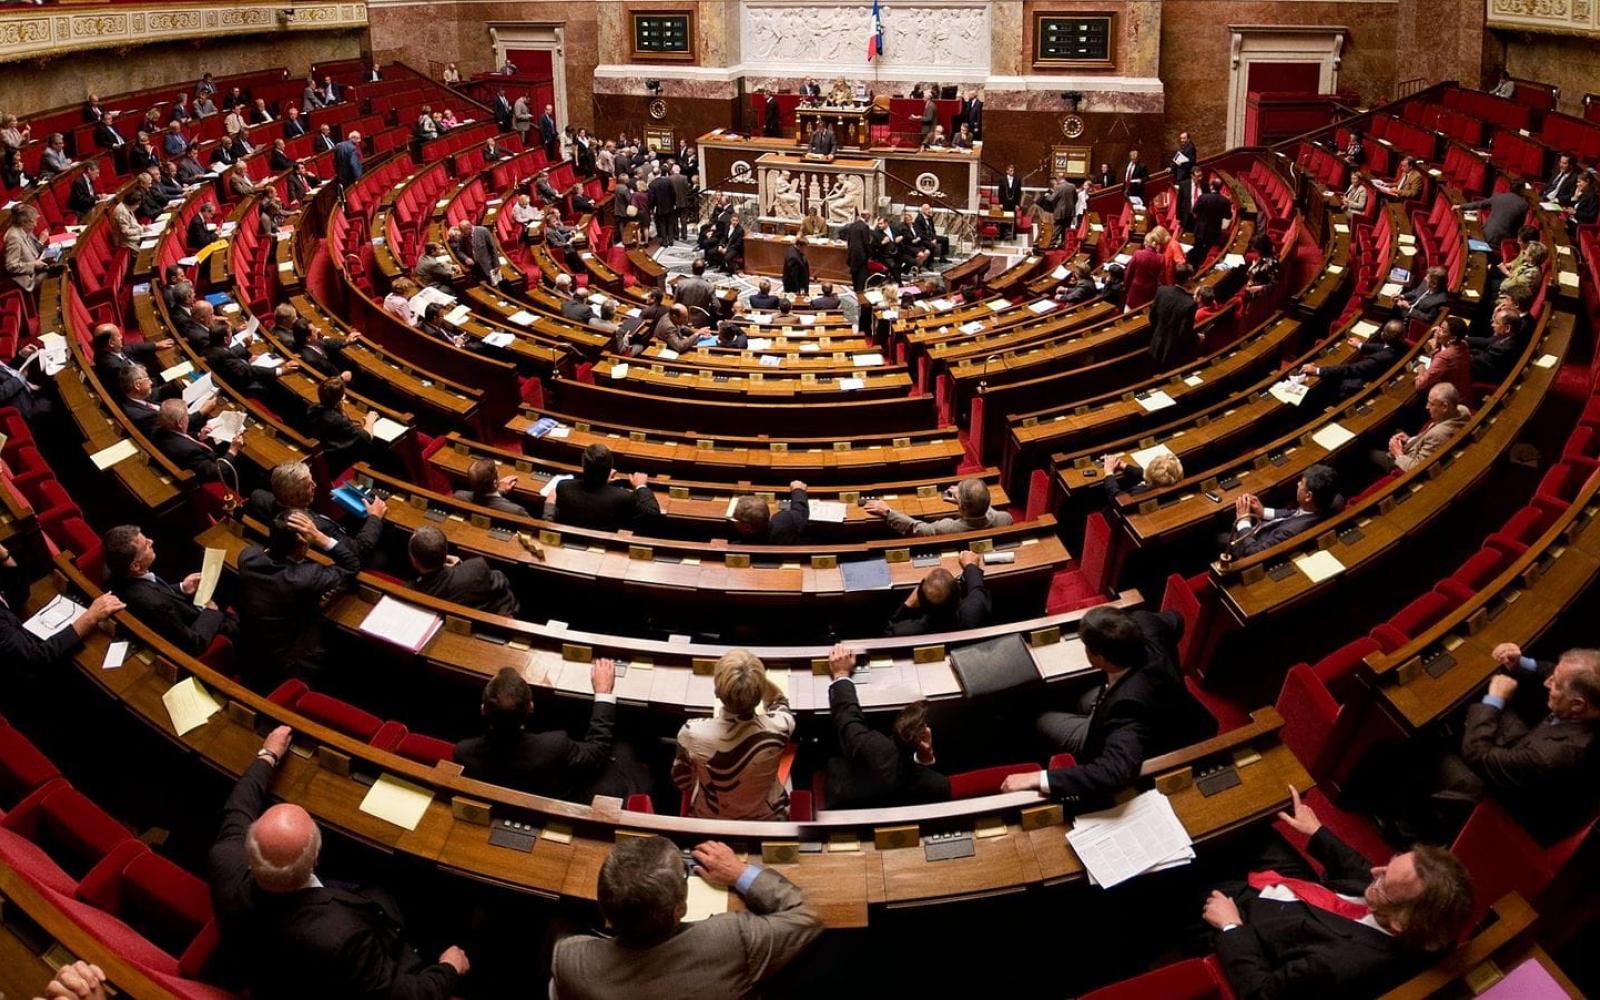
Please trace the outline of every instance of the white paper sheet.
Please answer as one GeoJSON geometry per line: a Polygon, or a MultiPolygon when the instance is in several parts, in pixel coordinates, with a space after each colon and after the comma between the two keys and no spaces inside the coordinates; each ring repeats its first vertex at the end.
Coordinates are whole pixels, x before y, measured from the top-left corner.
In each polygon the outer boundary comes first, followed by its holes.
{"type": "Polygon", "coordinates": [[[1078,816],[1066,836],[1088,871],[1092,883],[1109,889],[1136,876],[1192,860],[1195,855],[1191,839],[1174,812],[1169,800],[1158,791],[1151,790],[1111,809],[1078,816]]]}

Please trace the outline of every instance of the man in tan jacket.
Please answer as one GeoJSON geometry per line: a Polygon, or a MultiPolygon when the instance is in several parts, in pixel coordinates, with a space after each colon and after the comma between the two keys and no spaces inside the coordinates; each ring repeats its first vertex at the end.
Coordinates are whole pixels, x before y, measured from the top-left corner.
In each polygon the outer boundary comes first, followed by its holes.
{"type": "Polygon", "coordinates": [[[1425,461],[1462,430],[1470,414],[1466,406],[1460,405],[1458,391],[1451,383],[1438,383],[1430,389],[1427,400],[1429,420],[1416,435],[1397,433],[1391,437],[1387,452],[1374,452],[1374,460],[1381,470],[1409,470],[1425,461]]]}
{"type": "Polygon", "coordinates": [[[38,219],[38,212],[33,206],[23,205],[13,210],[12,223],[4,235],[4,271],[23,291],[32,292],[37,286],[39,277],[49,266],[41,259],[43,245],[34,232],[38,219]]]}
{"type": "Polygon", "coordinates": [[[551,997],[563,1000],[647,995],[654,1000],[700,1000],[711,997],[742,997],[797,958],[821,931],[821,921],[797,887],[774,870],[740,860],[728,846],[712,840],[693,849],[694,873],[690,875],[677,846],[662,836],[620,839],[604,863],[598,877],[598,904],[614,936],[574,935],[558,941],[553,952],[551,997]],[[745,910],[715,914],[697,922],[685,923],[689,878],[701,878],[715,889],[731,889],[742,897],[745,910]]]}

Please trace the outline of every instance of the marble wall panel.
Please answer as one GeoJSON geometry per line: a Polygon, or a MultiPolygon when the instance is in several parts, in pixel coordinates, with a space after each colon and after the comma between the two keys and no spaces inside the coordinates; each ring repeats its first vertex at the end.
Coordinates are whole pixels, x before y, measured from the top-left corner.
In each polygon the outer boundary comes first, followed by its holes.
{"type": "Polygon", "coordinates": [[[1386,100],[1394,93],[1401,50],[1397,39],[1399,10],[1404,3],[1314,0],[1303,2],[1257,2],[1253,0],[1164,0],[1162,14],[1160,76],[1166,87],[1166,145],[1170,147],[1180,130],[1190,130],[1204,155],[1216,151],[1225,140],[1230,72],[1230,24],[1343,25],[1350,29],[1343,48],[1339,89],[1355,92],[1363,103],[1386,100]]]}

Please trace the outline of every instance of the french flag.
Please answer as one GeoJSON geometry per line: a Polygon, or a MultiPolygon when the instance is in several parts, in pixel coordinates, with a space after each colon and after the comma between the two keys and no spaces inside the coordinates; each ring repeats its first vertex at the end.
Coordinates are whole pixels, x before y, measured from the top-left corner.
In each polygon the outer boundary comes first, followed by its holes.
{"type": "Polygon", "coordinates": [[[869,38],[867,50],[867,57],[870,63],[875,57],[880,58],[884,55],[884,31],[881,16],[879,0],[874,0],[872,14],[872,33],[869,38]]]}

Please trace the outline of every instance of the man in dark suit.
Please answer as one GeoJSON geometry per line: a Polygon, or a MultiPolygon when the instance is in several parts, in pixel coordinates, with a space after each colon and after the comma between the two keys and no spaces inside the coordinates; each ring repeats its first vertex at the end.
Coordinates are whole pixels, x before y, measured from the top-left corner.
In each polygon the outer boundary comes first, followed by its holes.
{"type": "Polygon", "coordinates": [[[729,224],[725,238],[712,254],[708,254],[708,263],[731,273],[736,271],[743,266],[744,254],[744,240],[745,232],[742,226],[739,215],[735,212],[729,216],[729,224]]]}
{"type": "Polygon", "coordinates": [[[214,446],[202,440],[189,430],[190,416],[182,399],[168,399],[159,405],[156,423],[149,436],[152,445],[169,457],[178,467],[186,469],[194,474],[196,482],[211,482],[220,480],[219,457],[235,459],[243,443],[244,433],[243,429],[226,445],[214,446]]]}
{"type": "Polygon", "coordinates": [[[1402,293],[1396,307],[1408,318],[1432,324],[1440,311],[1449,303],[1448,273],[1442,266],[1428,267],[1423,281],[1402,293]]]}
{"type": "MultiPolygon", "coordinates": [[[[119,372],[116,392],[120,395],[121,408],[136,430],[147,437],[153,435],[158,427],[159,405],[155,400],[152,380],[147,369],[140,365],[135,364],[122,368],[119,372]]],[[[217,402],[215,397],[200,407],[197,412],[189,416],[188,430],[192,433],[198,432],[208,417],[216,411],[217,402]]]]}
{"type": "Polygon", "coordinates": [[[1197,157],[1197,150],[1187,131],[1179,133],[1178,146],[1171,159],[1172,180],[1175,186],[1178,215],[1181,227],[1185,230],[1189,228],[1191,210],[1195,199],[1193,189],[1193,174],[1197,157]]]}
{"type": "Polygon", "coordinates": [[[462,740],[455,745],[452,759],[464,767],[466,776],[534,794],[587,803],[596,795],[625,795],[630,792],[627,774],[613,764],[616,700],[614,692],[615,668],[610,659],[597,658],[591,666],[591,682],[595,694],[587,730],[582,740],[574,740],[563,730],[534,733],[524,729],[533,711],[532,690],[514,668],[502,668],[485,686],[481,707],[488,734],[462,740]]]}
{"type": "Polygon", "coordinates": [[[1234,204],[1222,196],[1222,178],[1211,178],[1210,189],[1200,196],[1189,214],[1189,221],[1194,224],[1195,242],[1189,252],[1189,267],[1199,267],[1214,246],[1222,246],[1222,237],[1227,234],[1227,220],[1234,218],[1234,204]]]}
{"type": "Polygon", "coordinates": [[[524,517],[529,516],[526,508],[510,500],[504,495],[515,487],[518,477],[514,474],[499,476],[495,460],[486,457],[476,459],[468,466],[467,477],[468,488],[454,491],[455,498],[463,500],[501,512],[524,517]]]}
{"type": "Polygon", "coordinates": [[[1037,720],[1036,729],[1052,750],[1072,753],[1077,761],[1071,766],[1008,777],[1002,787],[1007,791],[1035,790],[1063,801],[1071,813],[1108,806],[1115,795],[1136,781],[1145,760],[1214,736],[1217,723],[1186,688],[1176,653],[1184,622],[1175,612],[1152,613],[1102,606],[1090,610],[1081,621],[1080,635],[1089,663],[1103,674],[1103,683],[1083,696],[1070,712],[1045,711],[1037,720]]]}
{"type": "Polygon", "coordinates": [[[210,201],[203,201],[188,223],[185,238],[185,247],[192,255],[210,244],[216,239],[213,223],[216,212],[216,204],[210,201]]]}
{"type": "MultiPolygon", "coordinates": [[[[361,556],[349,539],[327,536],[305,510],[283,510],[272,520],[268,545],[251,544],[238,558],[239,595],[237,607],[241,621],[239,648],[245,662],[245,674],[255,683],[273,686],[287,677],[312,678],[322,673],[321,602],[327,593],[347,587],[361,568],[361,556]],[[310,560],[307,554],[313,544],[331,560],[331,566],[310,560]]],[[[359,533],[373,548],[382,527],[381,516],[368,516],[359,533]]]]}
{"type": "Polygon", "coordinates": [[[1259,498],[1250,493],[1237,497],[1235,529],[1227,550],[1235,557],[1240,558],[1261,552],[1315,526],[1341,505],[1337,475],[1331,467],[1318,463],[1308,468],[1296,485],[1296,508],[1265,508],[1259,498]]]}
{"type": "Polygon", "coordinates": [[[781,133],[781,112],[775,95],[769,91],[766,94],[763,123],[763,135],[767,137],[778,137],[781,133]]]}
{"type": "Polygon", "coordinates": [[[285,171],[294,167],[296,161],[287,152],[285,140],[280,138],[274,141],[269,157],[269,168],[275,172],[285,171]]]}
{"type": "MultiPolygon", "coordinates": [[[[170,340],[125,344],[120,330],[115,324],[103,323],[95,326],[92,337],[93,368],[103,387],[111,393],[120,393],[120,371],[135,365],[143,365],[148,370],[159,365],[158,351],[174,346],[170,340]]],[[[181,397],[183,384],[176,379],[163,385],[155,394],[157,401],[181,397]]]]}
{"type": "Polygon", "coordinates": [[[1124,185],[1124,192],[1126,197],[1143,199],[1144,190],[1143,185],[1149,174],[1148,168],[1140,161],[1138,149],[1131,149],[1128,155],[1128,162],[1122,173],[1120,180],[1124,185]]]}
{"type": "Polygon", "coordinates": [[[98,204],[99,194],[95,185],[100,172],[98,161],[92,160],[87,162],[78,177],[73,180],[70,189],[67,203],[72,212],[81,217],[91,211],[98,204]]]}
{"type": "Polygon", "coordinates": [[[1149,352],[1156,370],[1163,370],[1178,359],[1190,353],[1194,345],[1203,344],[1204,333],[1196,335],[1194,325],[1197,302],[1186,286],[1193,272],[1188,263],[1181,263],[1174,268],[1174,284],[1158,286],[1150,311],[1150,322],[1152,330],[1149,352]]]}
{"type": "Polygon", "coordinates": [[[1539,843],[1551,844],[1595,817],[1600,798],[1600,654],[1593,649],[1568,649],[1556,663],[1534,661],[1515,643],[1499,643],[1491,653],[1504,671],[1490,678],[1486,694],[1465,709],[1459,744],[1419,746],[1416,740],[1381,745],[1366,756],[1350,778],[1351,801],[1372,812],[1389,838],[1397,843],[1454,838],[1479,799],[1492,798],[1539,843]]]}
{"type": "MultiPolygon", "coordinates": [[[[243,506],[244,515],[262,524],[271,524],[281,512],[293,510],[310,510],[316,499],[316,484],[309,467],[304,462],[285,462],[273,468],[269,476],[269,489],[259,489],[252,492],[243,506]]],[[[311,511],[310,516],[315,527],[324,535],[350,544],[363,561],[371,558],[379,532],[368,535],[364,530],[351,536],[336,522],[322,514],[311,511]]],[[[375,498],[366,504],[366,519],[381,521],[387,512],[386,502],[380,498],[375,498]]]]}
{"type": "Polygon", "coordinates": [[[345,139],[334,146],[334,155],[335,177],[342,186],[347,187],[354,184],[363,174],[363,166],[360,148],[361,135],[359,131],[351,131],[345,139]]]}
{"type": "Polygon", "coordinates": [[[0,658],[14,684],[18,673],[37,676],[44,670],[60,663],[80,645],[85,637],[112,615],[125,609],[123,601],[113,593],[104,593],[94,600],[83,614],[45,639],[40,639],[23,627],[32,576],[21,569],[14,557],[5,546],[0,545],[0,658]]]}
{"type": "Polygon", "coordinates": [[[930,204],[925,202],[919,208],[917,215],[912,220],[914,239],[918,245],[942,261],[949,258],[949,236],[938,233],[930,204]]]}
{"type": "Polygon", "coordinates": [[[933,734],[928,722],[928,702],[919,700],[899,712],[892,726],[892,738],[869,725],[862,711],[852,677],[859,652],[841,644],[834,647],[829,659],[829,702],[838,751],[827,759],[826,804],[829,809],[889,807],[947,801],[951,796],[949,778],[934,769],[933,734]]]}
{"type": "Polygon", "coordinates": [[[930,94],[925,101],[921,117],[921,127],[919,145],[926,147],[938,122],[938,109],[934,98],[935,94],[930,94]]]}
{"type": "Polygon", "coordinates": [[[266,808],[274,770],[288,753],[292,731],[285,725],[273,730],[224,803],[222,825],[206,860],[210,895],[224,946],[255,998],[278,1000],[306,995],[308,987],[329,995],[444,1000],[458,994],[458,984],[471,965],[459,947],[447,947],[436,963],[425,963],[406,939],[404,923],[395,901],[383,890],[320,879],[315,872],[322,837],[310,815],[300,806],[284,802],[266,808]]]}
{"type": "Polygon", "coordinates": [[[1021,179],[1016,176],[1014,164],[1007,164],[1005,176],[998,183],[998,199],[1002,208],[1009,212],[1014,212],[1020,204],[1022,197],[1022,186],[1021,179]]]}
{"type": "Polygon", "coordinates": [[[841,300],[831,282],[822,282],[817,296],[812,297],[809,304],[811,309],[820,310],[832,310],[839,309],[841,305],[841,300]]]}
{"type": "Polygon", "coordinates": [[[1301,373],[1319,377],[1319,388],[1324,385],[1329,386],[1335,398],[1342,399],[1359,392],[1398,361],[1405,346],[1406,324],[1403,320],[1393,319],[1386,322],[1379,332],[1361,343],[1353,360],[1337,365],[1321,366],[1309,363],[1302,366],[1301,373]]]}
{"type": "Polygon", "coordinates": [[[812,132],[808,145],[808,153],[831,160],[835,154],[836,144],[835,136],[831,125],[823,123],[812,132]]]}
{"type": "Polygon", "coordinates": [[[797,236],[795,242],[788,251],[783,268],[783,291],[798,296],[808,296],[811,279],[810,267],[805,251],[807,241],[804,236],[797,236]]]}
{"type": "Polygon", "coordinates": [[[354,463],[375,458],[373,430],[380,416],[376,409],[369,409],[358,424],[344,411],[345,383],[339,376],[329,376],[317,383],[317,403],[307,409],[307,424],[310,434],[321,442],[329,472],[336,476],[354,463]]]}
{"type": "Polygon", "coordinates": [[[559,153],[557,140],[558,133],[553,113],[553,106],[546,105],[537,123],[540,135],[540,142],[546,153],[547,162],[554,163],[559,153]]]}
{"type": "Polygon", "coordinates": [[[806,484],[798,479],[790,483],[791,494],[789,507],[774,514],[769,512],[766,501],[754,496],[741,497],[736,503],[732,516],[735,529],[742,540],[756,544],[787,545],[798,543],[805,531],[809,517],[809,507],[806,484]]]}
{"type": "Polygon", "coordinates": [[[319,154],[331,151],[337,147],[337,143],[333,136],[331,126],[324,124],[319,126],[318,131],[312,142],[312,154],[319,154]]]}
{"type": "Polygon", "coordinates": [[[1214,931],[1212,942],[1233,993],[1239,997],[1376,996],[1403,982],[1455,946],[1469,924],[1473,910],[1473,887],[1464,865],[1444,849],[1426,845],[1398,855],[1379,867],[1331,835],[1291,786],[1293,813],[1279,813],[1280,820],[1309,839],[1308,852],[1323,868],[1322,877],[1283,839],[1273,836],[1244,881],[1225,884],[1210,893],[1201,917],[1214,931]]]}
{"type": "Polygon", "coordinates": [[[237,620],[219,609],[213,600],[202,607],[195,605],[192,598],[200,583],[201,573],[190,573],[176,585],[162,579],[152,571],[155,555],[154,544],[135,525],[122,525],[111,529],[102,537],[102,551],[111,591],[123,600],[135,618],[175,644],[194,655],[203,653],[217,635],[232,636],[237,630],[237,620]]]}
{"type": "Polygon", "coordinates": [[[418,576],[412,588],[422,593],[488,613],[515,617],[520,605],[504,573],[490,567],[482,557],[473,557],[463,560],[449,554],[447,540],[442,531],[429,524],[416,529],[408,545],[410,562],[418,576]]]}
{"type": "Polygon", "coordinates": [[[494,99],[491,104],[492,114],[502,133],[507,133],[511,130],[512,120],[512,107],[503,88],[497,88],[494,99]]]}
{"type": "Polygon", "coordinates": [[[873,232],[871,227],[863,216],[859,214],[844,228],[843,237],[846,243],[847,265],[850,269],[853,289],[858,295],[864,291],[870,270],[871,251],[873,232]]]}
{"type": "Polygon", "coordinates": [[[659,505],[648,485],[647,475],[638,472],[630,474],[625,481],[612,482],[613,454],[605,445],[596,443],[586,447],[582,457],[582,471],[579,477],[565,480],[557,486],[555,518],[565,524],[608,531],[624,528],[635,528],[659,516],[659,505]]]}
{"type": "Polygon", "coordinates": [[[962,120],[968,127],[972,137],[977,140],[982,138],[983,118],[984,103],[980,93],[974,90],[969,92],[962,113],[962,120]]]}
{"type": "Polygon", "coordinates": [[[891,616],[885,634],[892,636],[909,636],[941,631],[978,628],[988,623],[991,611],[991,599],[988,592],[979,554],[965,549],[959,556],[961,575],[959,580],[942,566],[931,570],[891,616]]]}
{"type": "Polygon", "coordinates": [[[291,140],[307,134],[306,122],[302,119],[298,108],[291,106],[288,111],[282,125],[282,139],[291,140]]]}
{"type": "Polygon", "coordinates": [[[657,236],[661,246],[671,245],[676,239],[676,195],[669,177],[663,174],[658,176],[649,182],[647,190],[657,236]]]}
{"type": "Polygon", "coordinates": [[[1579,170],[1574,169],[1572,155],[1563,152],[1558,158],[1554,173],[1544,187],[1541,196],[1541,201],[1557,203],[1563,207],[1568,207],[1573,203],[1579,170]]]}
{"type": "Polygon", "coordinates": [[[1058,174],[1050,196],[1052,227],[1051,244],[1057,246],[1064,246],[1067,231],[1071,228],[1077,214],[1077,187],[1063,174],[1058,174]]]}

